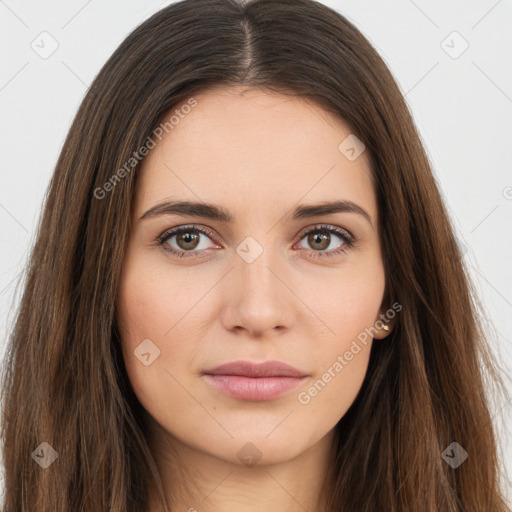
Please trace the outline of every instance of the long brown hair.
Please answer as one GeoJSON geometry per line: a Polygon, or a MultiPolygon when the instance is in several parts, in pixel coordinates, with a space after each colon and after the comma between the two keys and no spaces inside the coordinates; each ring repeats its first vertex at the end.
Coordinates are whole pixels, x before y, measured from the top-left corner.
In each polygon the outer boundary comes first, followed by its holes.
{"type": "Polygon", "coordinates": [[[334,10],[312,0],[257,0],[244,3],[233,0],[187,0],[166,6],[134,30],[107,61],[87,92],[70,129],[53,174],[24,283],[20,305],[7,347],[2,384],[2,434],[5,481],[4,509],[10,512],[127,512],[148,512],[148,482],[156,480],[164,504],[162,481],[146,440],[146,418],[126,375],[115,318],[118,281],[127,239],[139,161],[132,160],[170,109],[205,89],[239,84],[311,100],[344,119],[366,147],[372,163],[381,223],[380,233],[389,299],[403,305],[396,326],[385,342],[373,344],[367,375],[357,398],[336,427],[336,439],[324,495],[328,512],[505,512],[507,508],[500,487],[497,445],[490,400],[505,388],[486,333],[485,315],[473,288],[429,162],[401,92],[386,65],[360,31],[334,10]],[[458,468],[447,463],[442,453],[455,441],[469,456],[458,468]],[[35,449],[57,452],[59,458],[45,470],[34,462],[35,449]]]}

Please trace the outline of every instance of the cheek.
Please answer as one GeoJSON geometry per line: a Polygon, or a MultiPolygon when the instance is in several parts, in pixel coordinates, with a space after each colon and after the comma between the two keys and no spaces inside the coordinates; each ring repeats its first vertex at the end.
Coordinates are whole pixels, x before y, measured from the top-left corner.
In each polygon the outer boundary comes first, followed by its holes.
{"type": "MultiPolygon", "coordinates": [[[[169,344],[170,335],[166,337],[165,334],[175,322],[176,308],[171,306],[169,297],[164,293],[165,283],[156,281],[144,272],[144,268],[128,265],[121,280],[117,298],[118,302],[117,317],[121,340],[123,357],[128,377],[134,392],[142,406],[153,416],[158,415],[158,408],[166,406],[166,398],[161,392],[165,389],[167,394],[172,388],[172,371],[169,367],[168,352],[165,344],[169,344]]],[[[180,360],[180,344],[173,348],[173,361],[180,360]]]]}
{"type": "MultiPolygon", "coordinates": [[[[191,369],[197,358],[198,345],[195,341],[204,338],[204,321],[198,318],[202,310],[200,300],[207,291],[197,284],[191,289],[190,279],[168,277],[163,269],[155,270],[153,265],[153,276],[144,275],[145,269],[132,267],[121,283],[118,296],[118,319],[125,365],[129,380],[136,396],[142,406],[154,420],[166,430],[197,449],[201,448],[199,440],[205,437],[205,430],[215,432],[218,425],[212,420],[212,414],[205,414],[204,405],[194,397],[199,396],[197,378],[191,369]],[[142,341],[148,339],[159,349],[159,355],[146,367],[134,353],[142,341]],[[156,274],[162,278],[156,280],[156,274]]],[[[209,448],[203,445],[203,451],[209,448]]]]}
{"type": "Polygon", "coordinates": [[[310,298],[325,327],[315,344],[315,355],[317,372],[303,395],[299,398],[299,402],[305,405],[311,404],[316,409],[328,415],[330,421],[336,422],[352,404],[360,389],[367,371],[374,332],[370,329],[375,325],[382,303],[385,286],[385,274],[382,266],[377,260],[374,265],[366,265],[365,269],[345,268],[337,279],[330,281],[324,280],[322,288],[310,298]]]}
{"type": "MultiPolygon", "coordinates": [[[[349,345],[352,340],[358,337],[363,342],[365,338],[370,342],[370,336],[366,334],[366,330],[373,326],[378,318],[385,290],[385,276],[384,269],[380,261],[372,259],[364,260],[364,265],[359,263],[341,268],[338,274],[327,279],[320,276],[316,277],[317,285],[320,281],[322,286],[313,287],[311,282],[304,281],[304,286],[308,286],[310,290],[314,290],[313,294],[309,294],[308,303],[312,304],[312,308],[322,323],[322,336],[328,342],[325,347],[340,350],[349,345]]],[[[306,294],[306,288],[302,293],[306,294]]],[[[326,353],[331,352],[327,348],[326,353]]]]}
{"type": "Polygon", "coordinates": [[[165,314],[166,306],[158,290],[156,290],[151,281],[134,272],[122,280],[118,295],[118,323],[124,350],[128,353],[133,355],[133,351],[144,339],[150,339],[156,343],[157,333],[162,333],[169,329],[169,323],[172,319],[165,314]]]}
{"type": "Polygon", "coordinates": [[[316,341],[315,348],[316,372],[308,385],[298,397],[299,403],[314,415],[319,414],[322,418],[321,424],[336,424],[351,406],[360,390],[366,374],[373,340],[370,329],[380,306],[380,298],[370,293],[362,293],[359,288],[360,295],[349,300],[344,301],[340,299],[337,316],[330,318],[330,326],[336,332],[335,337],[331,333],[316,341]]]}
{"type": "Polygon", "coordinates": [[[121,280],[118,295],[118,318],[120,327],[125,335],[124,339],[131,343],[138,343],[147,338],[157,340],[163,344],[168,344],[176,337],[175,333],[184,325],[191,322],[190,318],[194,319],[196,314],[202,308],[194,308],[206,291],[193,278],[185,273],[171,273],[168,268],[160,264],[151,262],[145,263],[141,259],[132,263],[128,262],[126,269],[121,280]]]}
{"type": "Polygon", "coordinates": [[[193,373],[186,370],[194,367],[194,362],[197,358],[198,342],[204,337],[210,316],[204,309],[206,302],[201,303],[201,299],[214,284],[196,279],[184,272],[173,274],[157,262],[146,263],[140,258],[128,258],[120,282],[117,299],[117,321],[120,333],[125,366],[134,391],[142,405],[151,413],[157,415],[158,409],[166,406],[171,395],[175,403],[184,406],[189,397],[183,388],[190,389],[193,385],[193,373]]]}

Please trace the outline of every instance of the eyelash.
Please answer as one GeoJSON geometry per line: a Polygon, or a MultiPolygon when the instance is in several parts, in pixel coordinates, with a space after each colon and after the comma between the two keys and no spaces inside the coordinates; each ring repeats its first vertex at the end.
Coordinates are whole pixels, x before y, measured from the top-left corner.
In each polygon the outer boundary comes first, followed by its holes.
{"type": "MultiPolygon", "coordinates": [[[[317,232],[324,233],[326,232],[334,234],[341,239],[344,243],[341,248],[329,252],[309,251],[313,257],[320,258],[335,256],[346,252],[356,245],[356,239],[345,230],[334,226],[322,224],[313,227],[302,233],[299,241],[301,241],[309,234],[317,232]]],[[[156,245],[160,247],[165,251],[179,258],[197,257],[201,257],[206,254],[206,250],[200,251],[190,250],[192,251],[177,250],[171,247],[164,247],[165,242],[174,236],[191,231],[196,231],[213,239],[213,233],[208,229],[204,228],[200,228],[195,225],[189,225],[173,229],[165,232],[156,239],[156,245]],[[193,253],[193,257],[188,255],[193,253]]]]}

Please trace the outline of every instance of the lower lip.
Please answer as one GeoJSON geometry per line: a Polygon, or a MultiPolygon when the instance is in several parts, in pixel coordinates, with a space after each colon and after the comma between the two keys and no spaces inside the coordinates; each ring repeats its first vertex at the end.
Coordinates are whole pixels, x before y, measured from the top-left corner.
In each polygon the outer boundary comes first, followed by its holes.
{"type": "Polygon", "coordinates": [[[273,399],[296,387],[306,379],[306,377],[250,377],[234,375],[215,375],[205,374],[203,376],[208,383],[230,396],[244,400],[255,401],[261,401],[273,399]]]}

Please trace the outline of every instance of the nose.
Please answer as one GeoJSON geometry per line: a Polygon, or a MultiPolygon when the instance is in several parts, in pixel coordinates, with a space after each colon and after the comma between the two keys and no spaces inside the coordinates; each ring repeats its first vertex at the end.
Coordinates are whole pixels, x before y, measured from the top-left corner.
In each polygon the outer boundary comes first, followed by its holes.
{"type": "Polygon", "coordinates": [[[270,249],[265,249],[252,263],[237,254],[234,259],[234,267],[229,273],[225,281],[225,302],[221,317],[224,327],[231,331],[243,331],[254,337],[270,338],[289,329],[292,321],[293,309],[293,304],[298,301],[289,287],[283,267],[270,249]]]}

